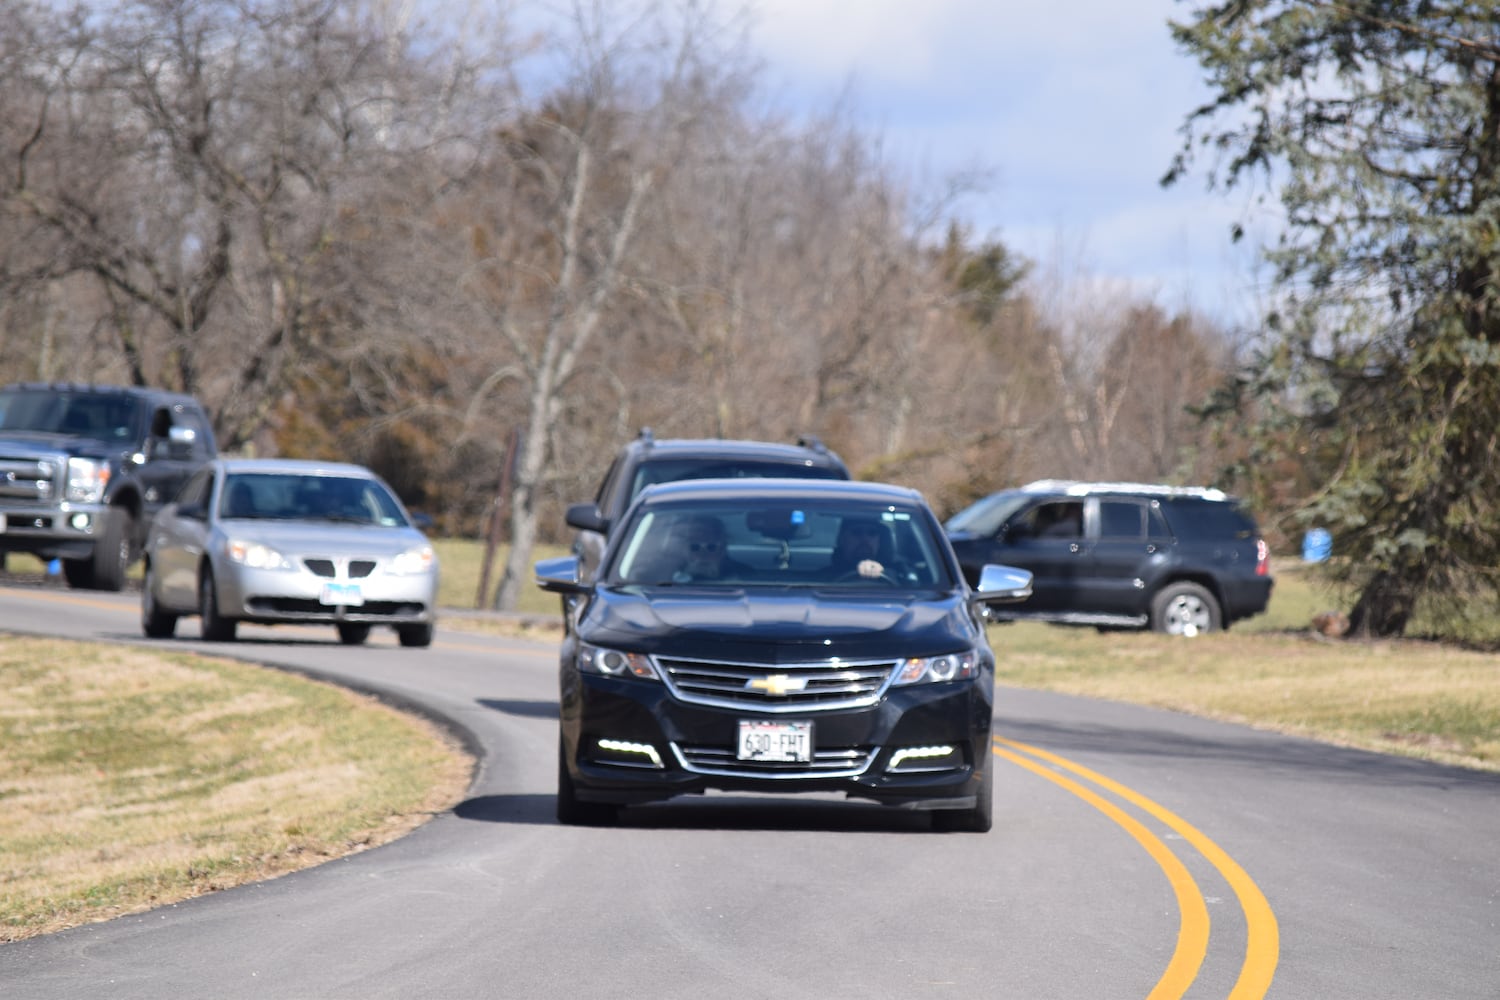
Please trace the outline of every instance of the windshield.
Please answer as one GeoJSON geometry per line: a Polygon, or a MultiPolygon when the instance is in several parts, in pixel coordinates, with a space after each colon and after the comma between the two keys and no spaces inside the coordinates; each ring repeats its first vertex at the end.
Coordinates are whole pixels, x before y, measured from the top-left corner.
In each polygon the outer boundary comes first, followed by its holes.
{"type": "Polygon", "coordinates": [[[607,579],[612,585],[768,585],[788,587],[949,588],[955,585],[941,542],[930,517],[921,509],[890,505],[873,506],[831,501],[789,501],[750,507],[743,499],[736,502],[647,504],[620,533],[607,579]]]}
{"type": "Polygon", "coordinates": [[[943,526],[949,532],[966,532],[977,537],[987,537],[996,534],[1004,523],[1018,510],[1031,499],[1031,495],[1021,491],[1013,490],[996,493],[981,499],[952,516],[943,526]]]}
{"type": "Polygon", "coordinates": [[[408,521],[394,496],[378,480],[345,476],[309,475],[290,473],[241,473],[228,475],[220,497],[219,516],[226,519],[278,519],[321,520],[398,527],[408,526],[408,521]]]}
{"type": "Polygon", "coordinates": [[[129,440],[135,438],[138,409],[133,400],[123,395],[49,390],[0,390],[0,430],[49,432],[66,434],[104,441],[129,440]]]}

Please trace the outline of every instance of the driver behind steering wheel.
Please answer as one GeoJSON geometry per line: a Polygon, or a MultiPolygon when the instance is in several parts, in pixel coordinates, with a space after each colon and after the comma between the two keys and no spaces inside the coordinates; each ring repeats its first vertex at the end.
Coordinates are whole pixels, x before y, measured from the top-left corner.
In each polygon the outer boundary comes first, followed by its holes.
{"type": "Polygon", "coordinates": [[[839,528],[830,562],[830,568],[838,578],[856,575],[865,578],[879,578],[887,570],[880,560],[883,539],[887,530],[876,518],[844,518],[839,528]]]}

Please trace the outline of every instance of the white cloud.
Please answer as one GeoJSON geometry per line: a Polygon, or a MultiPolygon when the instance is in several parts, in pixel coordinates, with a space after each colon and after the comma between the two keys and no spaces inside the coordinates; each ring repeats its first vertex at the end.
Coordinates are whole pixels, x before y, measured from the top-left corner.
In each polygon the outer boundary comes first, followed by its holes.
{"type": "Polygon", "coordinates": [[[1165,299],[1211,297],[1199,306],[1217,312],[1250,277],[1246,248],[1229,245],[1229,225],[1240,206],[1203,192],[1202,178],[1190,177],[1166,191],[1158,185],[1180,145],[1179,126],[1206,94],[1194,62],[1173,47],[1166,20],[1186,15],[1172,0],[1056,0],[1043,4],[1001,4],[988,0],[759,0],[756,42],[766,57],[771,85],[808,109],[825,107],[851,84],[856,114],[883,137],[887,153],[939,173],[986,164],[999,180],[992,194],[969,205],[978,226],[1035,259],[1055,251],[1060,233],[1089,248],[1090,266],[1138,287],[1160,287],[1165,299]]]}

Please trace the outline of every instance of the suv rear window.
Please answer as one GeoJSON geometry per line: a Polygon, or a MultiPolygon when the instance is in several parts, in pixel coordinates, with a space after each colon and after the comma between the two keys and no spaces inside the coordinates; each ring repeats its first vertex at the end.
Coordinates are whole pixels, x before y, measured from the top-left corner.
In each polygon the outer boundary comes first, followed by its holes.
{"type": "Polygon", "coordinates": [[[1233,538],[1242,540],[1255,538],[1259,533],[1255,522],[1243,509],[1233,502],[1179,498],[1162,500],[1162,505],[1174,534],[1181,539],[1197,541],[1233,538]]]}

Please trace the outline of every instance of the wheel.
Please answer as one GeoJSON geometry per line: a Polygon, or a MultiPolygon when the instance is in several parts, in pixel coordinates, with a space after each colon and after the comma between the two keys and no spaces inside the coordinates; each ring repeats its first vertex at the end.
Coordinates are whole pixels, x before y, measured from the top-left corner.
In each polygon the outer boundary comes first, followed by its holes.
{"type": "Polygon", "coordinates": [[[992,829],[994,765],[992,760],[987,761],[974,806],[968,809],[933,811],[932,818],[934,830],[941,832],[961,832],[986,833],[992,829]]]}
{"type": "Polygon", "coordinates": [[[220,614],[216,587],[211,569],[206,564],[202,571],[199,588],[201,627],[202,638],[209,641],[233,641],[236,636],[237,622],[231,618],[225,618],[220,614]]]}
{"type": "Polygon", "coordinates": [[[581,825],[600,826],[613,824],[618,817],[619,806],[606,803],[582,802],[578,800],[574,783],[566,763],[566,750],[563,741],[559,737],[558,772],[556,807],[556,817],[559,823],[567,825],[581,825]]]}
{"type": "Polygon", "coordinates": [[[156,583],[152,567],[148,561],[146,566],[142,586],[141,622],[144,634],[150,638],[169,638],[174,635],[178,615],[164,611],[159,605],[154,592],[156,583]]]}
{"type": "Polygon", "coordinates": [[[340,641],[343,645],[361,645],[366,641],[371,631],[371,626],[367,624],[340,624],[336,625],[340,641]]]}
{"type": "Polygon", "coordinates": [[[1222,614],[1217,600],[1204,586],[1186,581],[1179,581],[1166,586],[1154,596],[1151,606],[1151,629],[1161,633],[1191,637],[1203,633],[1217,631],[1222,628],[1222,614]]]}
{"type": "Polygon", "coordinates": [[[133,560],[133,544],[135,520],[129,509],[124,507],[112,507],[102,520],[91,561],[87,564],[91,578],[84,586],[99,590],[118,592],[123,588],[128,569],[133,560]]]}
{"type": "Polygon", "coordinates": [[[855,570],[840,576],[835,582],[840,584],[860,581],[877,580],[891,586],[900,586],[899,580],[889,572],[884,570],[877,576],[866,576],[855,570]]]}
{"type": "Polygon", "coordinates": [[[434,627],[432,623],[402,625],[397,627],[397,634],[401,647],[425,647],[430,646],[434,635],[434,627]]]}

